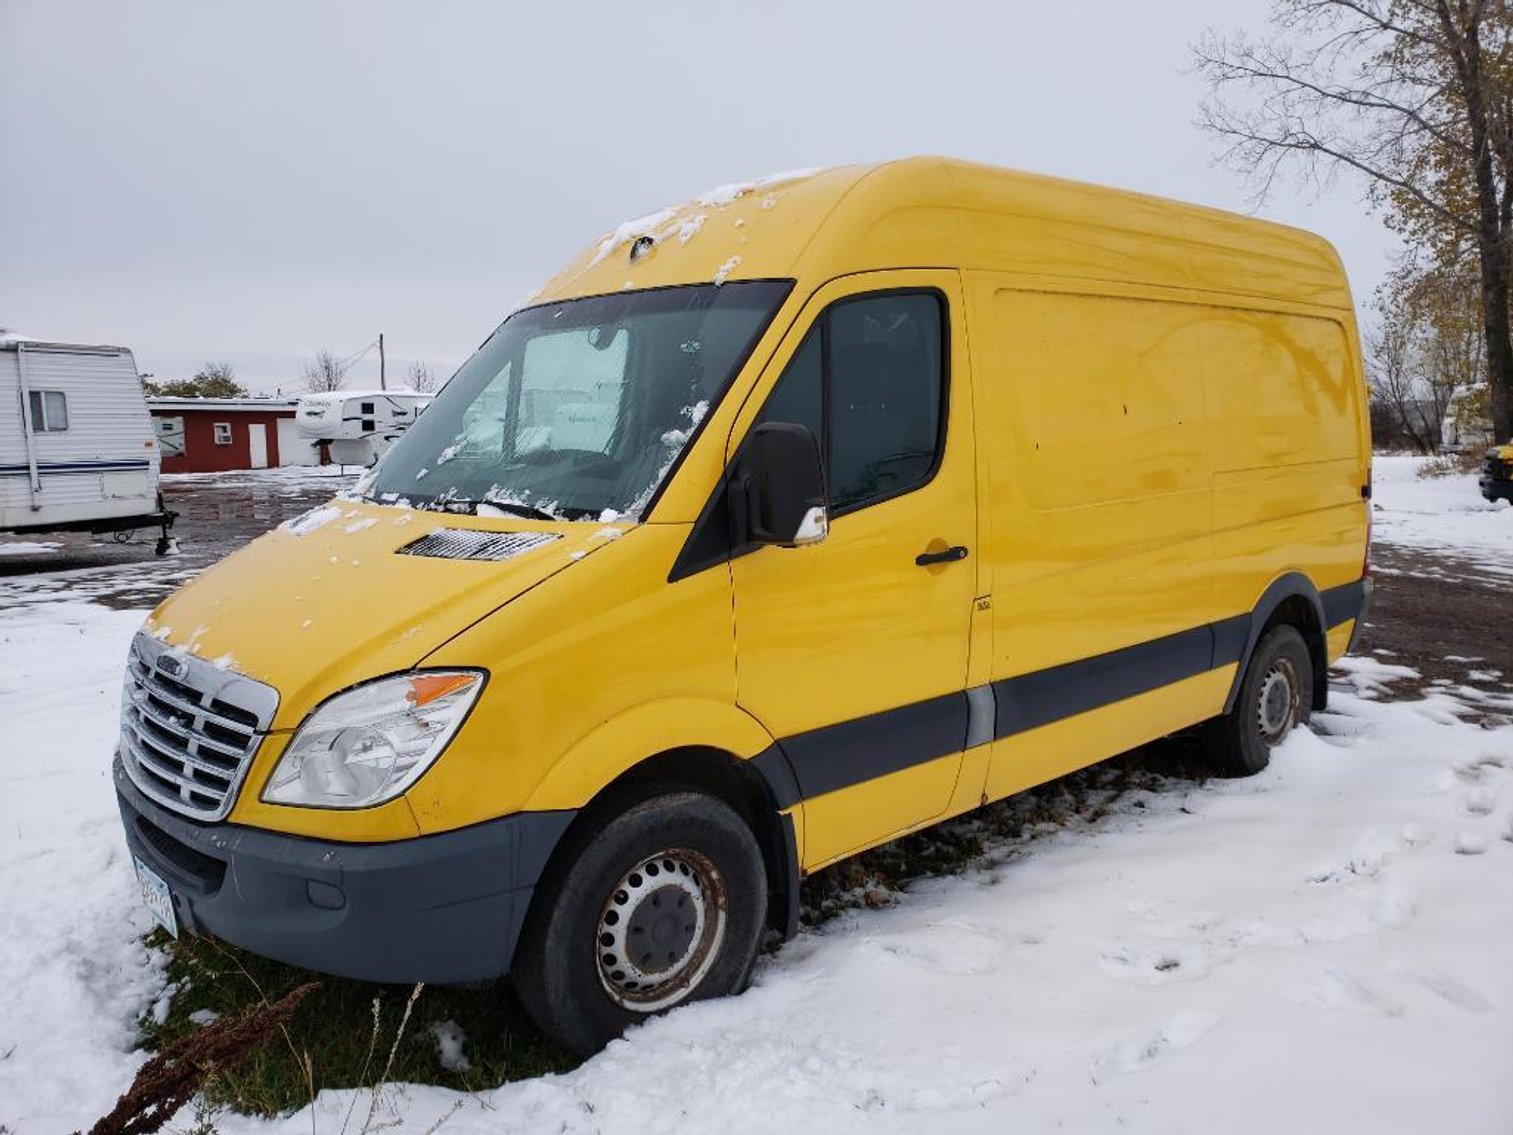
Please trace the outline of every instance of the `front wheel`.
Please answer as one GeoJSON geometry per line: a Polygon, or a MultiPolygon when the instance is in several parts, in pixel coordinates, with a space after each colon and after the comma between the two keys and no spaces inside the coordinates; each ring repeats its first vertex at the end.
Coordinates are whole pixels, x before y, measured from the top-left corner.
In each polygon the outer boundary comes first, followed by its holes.
{"type": "Polygon", "coordinates": [[[1313,700],[1313,667],[1309,650],[1300,632],[1288,624],[1268,630],[1254,649],[1232,711],[1207,723],[1204,740],[1210,759],[1226,775],[1246,777],[1267,768],[1271,749],[1281,742],[1295,726],[1308,720],[1313,700]]]}
{"type": "Polygon", "coordinates": [[[740,992],[747,983],[760,940],[767,903],[766,873],[760,850],[748,824],[725,803],[701,792],[677,792],[646,799],[612,819],[572,853],[564,868],[554,871],[526,926],[512,972],[516,993],[537,1023],[564,1046],[583,1056],[596,1052],[634,1022],[686,1002],[740,992]]]}

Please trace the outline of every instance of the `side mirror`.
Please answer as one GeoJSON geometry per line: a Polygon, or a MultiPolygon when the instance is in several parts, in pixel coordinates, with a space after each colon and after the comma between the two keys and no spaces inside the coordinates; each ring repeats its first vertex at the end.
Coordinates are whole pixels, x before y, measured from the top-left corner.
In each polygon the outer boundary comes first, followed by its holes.
{"type": "Polygon", "coordinates": [[[819,443],[805,425],[787,422],[766,422],[755,427],[747,438],[730,484],[732,510],[740,531],[750,542],[794,546],[816,543],[824,538],[829,530],[824,479],[819,443]]]}

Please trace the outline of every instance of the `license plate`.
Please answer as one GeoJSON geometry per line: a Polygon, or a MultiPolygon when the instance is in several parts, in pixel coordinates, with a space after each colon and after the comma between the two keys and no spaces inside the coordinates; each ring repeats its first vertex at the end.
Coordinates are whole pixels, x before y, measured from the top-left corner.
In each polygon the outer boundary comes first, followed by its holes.
{"type": "Polygon", "coordinates": [[[178,938],[178,928],[170,890],[165,882],[141,860],[133,857],[142,900],[155,922],[167,931],[174,938],[178,938]]]}

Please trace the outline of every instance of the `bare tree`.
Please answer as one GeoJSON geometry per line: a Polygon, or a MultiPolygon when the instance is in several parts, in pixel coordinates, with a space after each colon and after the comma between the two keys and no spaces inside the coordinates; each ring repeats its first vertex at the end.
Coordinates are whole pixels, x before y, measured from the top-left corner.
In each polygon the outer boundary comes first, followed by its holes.
{"type": "Polygon", "coordinates": [[[1387,320],[1367,331],[1364,342],[1371,398],[1377,412],[1374,417],[1385,418],[1392,437],[1405,440],[1419,453],[1432,454],[1441,450],[1444,426],[1451,396],[1456,387],[1435,366],[1434,352],[1435,340],[1424,336],[1421,329],[1400,320],[1387,320]]]}
{"type": "Polygon", "coordinates": [[[346,365],[328,350],[321,349],[312,362],[306,363],[303,369],[303,377],[307,390],[312,393],[333,392],[341,389],[345,381],[346,365]]]}
{"type": "Polygon", "coordinates": [[[1202,108],[1201,124],[1224,142],[1224,158],[1252,179],[1262,201],[1285,164],[1319,187],[1338,171],[1353,171],[1368,180],[1371,200],[1387,212],[1389,224],[1452,260],[1463,254],[1474,263],[1479,282],[1481,323],[1495,426],[1502,436],[1513,434],[1513,339],[1510,335],[1510,267],[1513,263],[1513,7],[1505,0],[1274,0],[1270,20],[1277,37],[1264,41],[1210,32],[1194,49],[1198,67],[1210,82],[1212,95],[1202,108]]]}
{"type": "Polygon", "coordinates": [[[435,391],[437,385],[434,377],[428,365],[420,360],[414,360],[408,370],[407,378],[409,387],[417,393],[431,393],[435,391]]]}
{"type": "Polygon", "coordinates": [[[1453,394],[1478,386],[1485,374],[1479,288],[1474,272],[1431,264],[1426,266],[1410,255],[1403,258],[1377,292],[1374,303],[1379,326],[1367,338],[1369,373],[1375,405],[1389,418],[1393,431],[1425,453],[1440,449],[1453,394]]]}
{"type": "Polygon", "coordinates": [[[1396,432],[1405,438],[1421,453],[1433,452],[1434,444],[1420,409],[1415,370],[1414,349],[1409,328],[1401,321],[1388,318],[1366,332],[1364,343],[1372,401],[1381,407],[1396,432]]]}

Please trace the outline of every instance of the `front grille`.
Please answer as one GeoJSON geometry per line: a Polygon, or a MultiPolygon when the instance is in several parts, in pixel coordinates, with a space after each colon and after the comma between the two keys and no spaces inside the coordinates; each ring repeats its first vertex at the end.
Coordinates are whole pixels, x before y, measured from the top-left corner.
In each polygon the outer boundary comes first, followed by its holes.
{"type": "Polygon", "coordinates": [[[1485,472],[1494,480],[1513,480],[1513,464],[1501,458],[1496,451],[1487,454],[1485,462],[1485,472]]]}
{"type": "Polygon", "coordinates": [[[167,646],[143,632],[137,634],[129,654],[122,703],[121,755],[128,774],[141,792],[170,809],[199,820],[220,820],[229,812],[248,765],[277,708],[278,693],[271,687],[167,646]]]}

